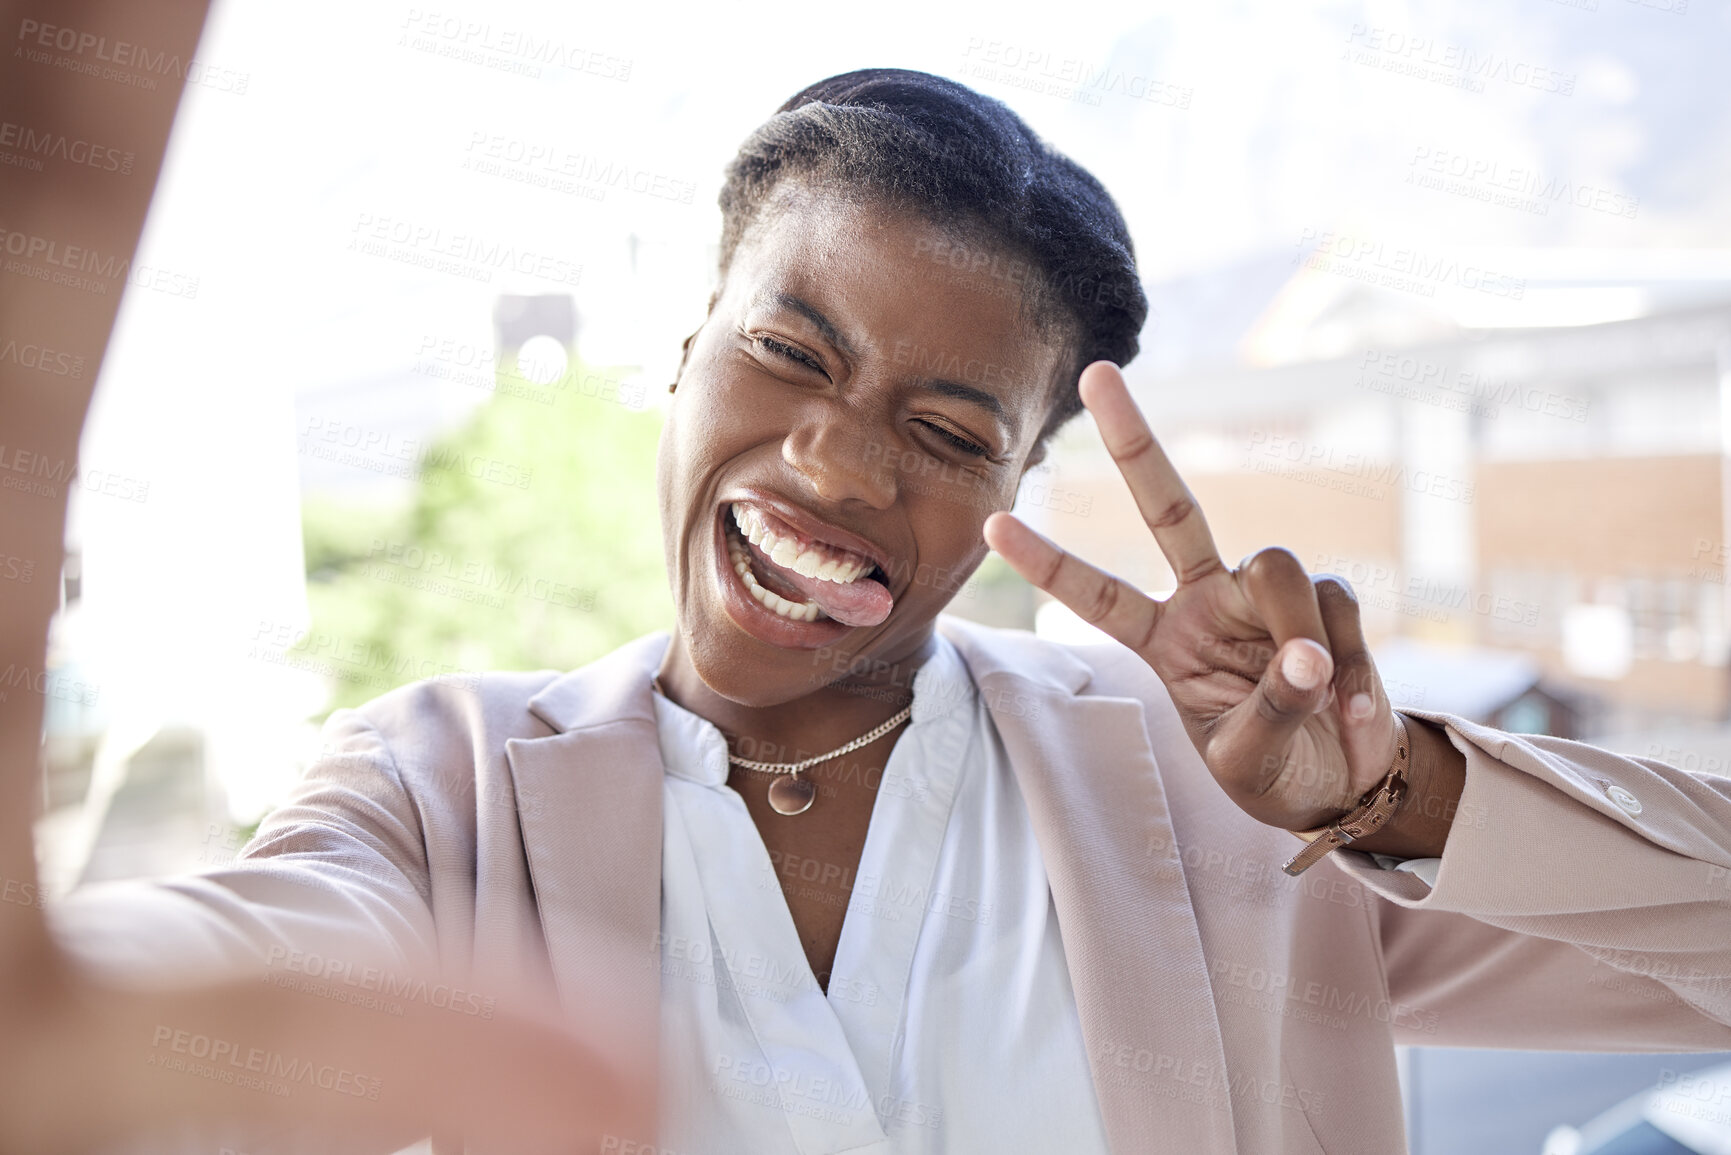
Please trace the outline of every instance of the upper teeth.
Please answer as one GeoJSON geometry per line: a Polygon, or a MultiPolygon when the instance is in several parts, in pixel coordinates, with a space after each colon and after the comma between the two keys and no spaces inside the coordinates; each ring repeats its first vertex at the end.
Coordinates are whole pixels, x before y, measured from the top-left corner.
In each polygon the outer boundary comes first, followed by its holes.
{"type": "Polygon", "coordinates": [[[858,580],[873,568],[873,564],[849,555],[838,556],[831,548],[816,542],[803,546],[793,537],[779,537],[767,527],[759,511],[736,502],[730,509],[741,534],[776,564],[801,575],[844,584],[858,580]]]}
{"type": "Polygon", "coordinates": [[[820,605],[814,601],[795,602],[763,587],[751,570],[751,563],[745,548],[733,535],[729,534],[726,542],[730,561],[736,573],[752,597],[772,612],[781,617],[804,621],[814,621],[823,614],[820,605]]]}

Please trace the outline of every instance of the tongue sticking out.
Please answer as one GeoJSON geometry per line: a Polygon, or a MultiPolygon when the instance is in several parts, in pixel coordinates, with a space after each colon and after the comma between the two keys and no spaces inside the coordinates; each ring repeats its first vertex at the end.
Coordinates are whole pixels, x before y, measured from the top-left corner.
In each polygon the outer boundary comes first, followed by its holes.
{"type": "Polygon", "coordinates": [[[839,563],[841,572],[860,574],[854,581],[834,581],[798,572],[793,564],[795,557],[816,544],[801,539],[791,527],[763,511],[735,503],[730,530],[750,554],[759,578],[799,592],[807,602],[815,602],[825,615],[848,626],[874,626],[885,620],[893,608],[893,599],[887,587],[864,574],[873,567],[865,558],[832,550],[824,556],[825,563],[839,563]],[[788,565],[776,562],[771,554],[783,555],[788,542],[794,543],[796,553],[783,556],[788,565]]]}
{"type": "Polygon", "coordinates": [[[782,567],[777,567],[777,576],[797,588],[810,600],[817,602],[824,614],[849,626],[874,626],[885,620],[893,607],[893,597],[885,586],[867,576],[848,583],[840,583],[803,575],[782,567]]]}
{"type": "Polygon", "coordinates": [[[844,625],[879,625],[896,605],[888,587],[866,576],[874,567],[868,559],[803,538],[790,526],[766,511],[737,501],[730,511],[729,534],[749,552],[757,578],[778,596],[787,597],[789,590],[799,590],[801,598],[844,625]],[[856,575],[851,582],[831,582],[815,576],[818,570],[856,575]]]}

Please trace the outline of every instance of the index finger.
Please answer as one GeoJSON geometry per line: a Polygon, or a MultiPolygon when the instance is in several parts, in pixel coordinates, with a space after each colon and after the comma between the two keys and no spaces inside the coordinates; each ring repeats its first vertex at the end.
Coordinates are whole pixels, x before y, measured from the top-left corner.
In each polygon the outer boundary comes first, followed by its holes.
{"type": "Polygon", "coordinates": [[[1130,395],[1119,368],[1108,361],[1089,364],[1080,377],[1080,393],[1084,404],[1095,420],[1107,449],[1124,477],[1143,518],[1181,585],[1225,568],[1199,506],[1163,450],[1130,395]]]}

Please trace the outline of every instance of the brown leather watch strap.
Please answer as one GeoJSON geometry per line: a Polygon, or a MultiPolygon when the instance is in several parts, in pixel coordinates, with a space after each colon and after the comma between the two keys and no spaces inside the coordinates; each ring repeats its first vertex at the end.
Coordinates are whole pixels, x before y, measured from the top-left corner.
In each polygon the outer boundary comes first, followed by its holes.
{"type": "Polygon", "coordinates": [[[1297,876],[1336,849],[1363,838],[1381,828],[1397,811],[1408,790],[1406,774],[1410,765],[1411,749],[1406,724],[1397,710],[1393,715],[1396,731],[1396,754],[1390,769],[1381,781],[1360,799],[1360,803],[1332,825],[1314,830],[1293,833],[1310,844],[1282,866],[1288,876],[1297,876]]]}

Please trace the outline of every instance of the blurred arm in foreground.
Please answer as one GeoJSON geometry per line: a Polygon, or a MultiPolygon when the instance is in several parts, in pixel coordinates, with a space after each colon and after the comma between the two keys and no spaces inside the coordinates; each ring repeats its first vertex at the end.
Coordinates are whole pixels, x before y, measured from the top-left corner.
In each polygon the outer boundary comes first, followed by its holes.
{"type": "MultiPolygon", "coordinates": [[[[491,1017],[455,1015],[422,999],[401,1003],[401,1013],[381,1015],[285,986],[251,981],[177,989],[127,989],[78,968],[49,933],[40,899],[31,826],[39,794],[44,697],[21,688],[0,700],[0,1042],[0,1152],[86,1151],[152,1135],[242,1146],[305,1143],[322,1150],[391,1150],[423,1135],[462,1132],[517,1150],[577,1150],[607,1134],[641,1135],[652,1104],[638,1054],[610,1042],[599,1017],[587,1013],[584,1041],[570,1034],[571,1020],[551,1006],[503,1008],[491,1017]]],[[[0,183],[0,214],[8,235],[64,256],[70,248],[131,257],[137,246],[181,92],[178,73],[151,91],[108,82],[78,64],[139,46],[179,61],[192,60],[206,15],[203,0],[41,0],[6,6],[2,26],[22,51],[0,75],[0,98],[10,119],[37,132],[116,142],[137,155],[132,180],[115,181],[87,166],[51,163],[38,173],[13,170],[0,183]]],[[[0,275],[0,341],[23,351],[0,359],[0,429],[14,450],[74,460],[95,380],[118,311],[118,297],[11,271],[0,275]],[[85,372],[64,376],[42,368],[65,363],[42,350],[82,357],[85,372]]],[[[62,563],[68,485],[57,498],[0,488],[0,551],[32,561],[40,574],[57,575],[62,563]]],[[[0,624],[0,667],[42,672],[59,583],[51,577],[9,589],[0,624]]],[[[410,960],[397,981],[439,981],[425,960],[410,960]]]]}

